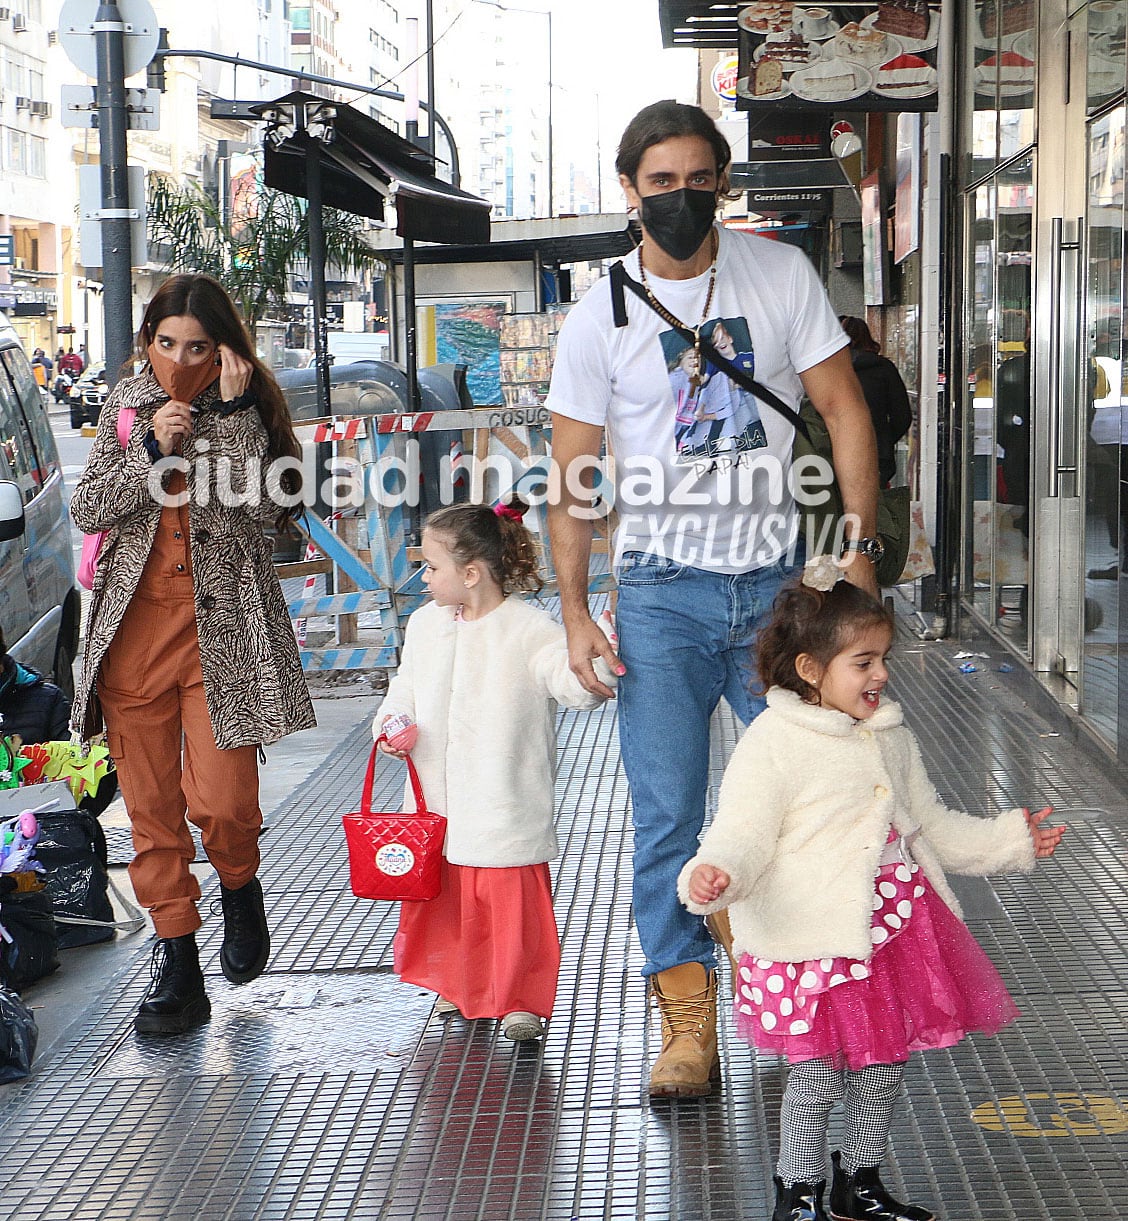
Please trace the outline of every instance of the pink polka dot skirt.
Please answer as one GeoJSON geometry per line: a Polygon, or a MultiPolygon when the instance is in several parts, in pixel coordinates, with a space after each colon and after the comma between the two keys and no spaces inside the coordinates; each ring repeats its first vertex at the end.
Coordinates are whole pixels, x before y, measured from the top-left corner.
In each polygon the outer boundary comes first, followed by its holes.
{"type": "Polygon", "coordinates": [[[740,960],[733,1011],[739,1035],[758,1049],[783,1054],[792,1062],[822,1057],[855,1069],[869,1064],[901,1062],[914,1050],[953,1045],[972,1029],[993,1033],[1013,1019],[1018,1012],[994,966],[962,923],[939,897],[915,864],[899,862],[883,866],[877,873],[871,927],[872,956],[865,961],[840,957],[781,963],[745,954],[740,960]]]}

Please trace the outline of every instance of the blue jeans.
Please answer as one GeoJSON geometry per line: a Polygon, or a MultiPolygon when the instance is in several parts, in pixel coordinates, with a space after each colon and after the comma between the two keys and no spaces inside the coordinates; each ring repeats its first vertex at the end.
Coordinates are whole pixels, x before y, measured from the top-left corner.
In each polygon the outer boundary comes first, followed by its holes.
{"type": "Polygon", "coordinates": [[[632,796],[634,831],[634,915],[646,961],[644,976],[684,963],[700,962],[710,969],[716,964],[714,945],[700,917],[690,914],[677,899],[676,882],[681,868],[696,853],[704,819],[708,781],[710,718],[723,694],[744,725],[763,709],[765,701],[749,692],[757,686],[753,649],[756,630],[765,618],[782,583],[793,570],[782,563],[737,575],[711,573],[638,552],[624,554],[618,576],[618,627],[620,654],[627,669],[618,686],[621,753],[632,796]]]}

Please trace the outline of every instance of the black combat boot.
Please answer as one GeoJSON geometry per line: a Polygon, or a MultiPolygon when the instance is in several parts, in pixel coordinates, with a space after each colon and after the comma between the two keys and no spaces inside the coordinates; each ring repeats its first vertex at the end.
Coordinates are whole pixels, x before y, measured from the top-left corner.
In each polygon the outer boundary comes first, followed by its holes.
{"type": "Polygon", "coordinates": [[[247,884],[233,891],[222,885],[220,897],[224,921],[224,936],[220,956],[221,967],[224,975],[231,983],[239,984],[248,982],[258,977],[264,970],[270,954],[270,941],[261,886],[257,878],[252,878],[247,884]]]}
{"type": "Polygon", "coordinates": [[[186,1032],[208,1022],[211,1014],[210,1005],[205,990],[194,933],[179,937],[158,940],[154,948],[151,963],[152,984],[134,1019],[135,1030],[140,1033],[163,1034],[177,1034],[186,1032]]]}
{"type": "Polygon", "coordinates": [[[771,1221],[829,1221],[822,1202],[825,1180],[814,1183],[799,1183],[786,1187],[777,1175],[773,1179],[776,1189],[776,1202],[771,1221]]]}
{"type": "Polygon", "coordinates": [[[851,1175],[841,1167],[839,1152],[833,1152],[833,1179],[830,1197],[830,1215],[837,1221],[934,1221],[934,1213],[929,1209],[901,1203],[889,1195],[881,1181],[878,1167],[859,1168],[851,1175]]]}

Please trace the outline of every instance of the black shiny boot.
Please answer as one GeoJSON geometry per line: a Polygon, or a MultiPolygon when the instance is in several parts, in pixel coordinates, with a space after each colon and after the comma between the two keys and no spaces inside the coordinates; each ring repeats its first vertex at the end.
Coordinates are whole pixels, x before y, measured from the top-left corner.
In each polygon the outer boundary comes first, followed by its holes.
{"type": "Polygon", "coordinates": [[[901,1203],[888,1194],[881,1181],[878,1167],[859,1168],[851,1175],[841,1167],[839,1151],[832,1155],[833,1178],[830,1196],[830,1216],[837,1221],[934,1221],[934,1213],[929,1209],[901,1203]]]}
{"type": "Polygon", "coordinates": [[[178,1034],[186,1032],[208,1022],[211,1014],[210,1003],[206,994],[194,934],[188,934],[177,938],[159,939],[154,948],[151,963],[152,984],[134,1019],[134,1026],[137,1033],[160,1034],[178,1034]]]}
{"type": "Polygon", "coordinates": [[[799,1183],[786,1187],[777,1175],[773,1180],[776,1190],[776,1202],[771,1221],[828,1221],[822,1202],[822,1198],[825,1187],[825,1179],[813,1184],[799,1183]]]}
{"type": "Polygon", "coordinates": [[[261,886],[257,878],[253,878],[237,890],[230,890],[221,884],[220,898],[224,920],[224,936],[220,956],[221,969],[228,980],[236,984],[246,983],[258,977],[264,970],[270,954],[270,941],[261,886]]]}

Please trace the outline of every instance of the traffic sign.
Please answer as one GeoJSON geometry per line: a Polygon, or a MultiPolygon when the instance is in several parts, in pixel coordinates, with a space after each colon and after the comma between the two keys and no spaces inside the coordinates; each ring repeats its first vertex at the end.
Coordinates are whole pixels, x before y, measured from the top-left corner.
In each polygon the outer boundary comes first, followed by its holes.
{"type": "MultiPolygon", "coordinates": [[[[102,235],[101,231],[102,201],[101,166],[97,164],[79,166],[79,245],[80,261],[84,268],[103,267],[102,235]]],[[[146,229],[146,187],[144,166],[131,163],[127,169],[127,177],[133,266],[141,266],[148,260],[146,229]]]]}
{"type": "MultiPolygon", "coordinates": [[[[98,12],[104,0],[65,0],[60,13],[57,38],[71,62],[93,80],[97,78],[97,61],[95,39],[95,26],[98,12]]],[[[159,43],[159,25],[157,16],[149,0],[116,0],[124,27],[124,76],[128,78],[145,69],[151,61],[159,43]]]]}

